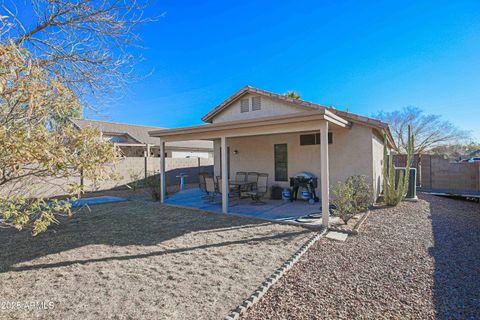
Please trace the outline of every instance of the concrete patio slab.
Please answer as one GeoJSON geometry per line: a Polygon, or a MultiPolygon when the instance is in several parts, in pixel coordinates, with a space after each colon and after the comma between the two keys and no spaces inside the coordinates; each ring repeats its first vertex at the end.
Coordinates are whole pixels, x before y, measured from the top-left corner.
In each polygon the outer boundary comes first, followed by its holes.
{"type": "Polygon", "coordinates": [[[332,240],[341,241],[343,242],[347,239],[348,235],[347,233],[337,232],[333,231],[329,231],[325,236],[327,238],[332,240]]]}
{"type": "MultiPolygon", "coordinates": [[[[265,204],[259,205],[252,205],[252,199],[240,199],[232,202],[228,209],[230,214],[253,217],[270,220],[285,221],[294,221],[298,218],[306,215],[320,212],[320,203],[316,203],[312,205],[305,201],[301,200],[290,202],[286,202],[282,200],[276,200],[264,199],[265,204]]],[[[199,188],[191,188],[171,195],[165,200],[165,204],[175,205],[200,209],[206,211],[218,213],[222,213],[222,206],[220,197],[213,203],[205,201],[202,197],[203,194],[199,188]]]]}
{"type": "Polygon", "coordinates": [[[86,205],[94,205],[112,203],[119,202],[128,201],[128,199],[122,197],[110,196],[98,196],[100,197],[82,198],[78,200],[72,201],[72,207],[75,208],[82,207],[86,205]]]}

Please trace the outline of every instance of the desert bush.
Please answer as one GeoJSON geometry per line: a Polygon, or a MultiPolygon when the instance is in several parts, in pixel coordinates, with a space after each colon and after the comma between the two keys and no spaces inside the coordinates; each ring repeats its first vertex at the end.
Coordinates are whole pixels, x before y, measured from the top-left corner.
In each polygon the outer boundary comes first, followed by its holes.
{"type": "MultiPolygon", "coordinates": [[[[115,164],[118,154],[118,149],[103,138],[101,132],[94,128],[76,129],[69,119],[80,114],[82,107],[75,92],[69,89],[65,80],[51,75],[49,70],[35,63],[28,52],[11,41],[0,45],[0,227],[14,227],[18,229],[31,229],[34,235],[44,231],[53,223],[58,223],[57,217],[61,215],[72,216],[71,207],[68,201],[60,202],[43,198],[31,199],[25,194],[16,195],[11,193],[12,185],[33,177],[47,184],[50,177],[67,178],[75,174],[81,174],[85,178],[95,182],[112,178],[111,164],[115,164]]],[[[72,184],[68,191],[70,200],[74,200],[82,194],[83,186],[79,184],[72,184]]]]}
{"type": "Polygon", "coordinates": [[[370,186],[366,181],[366,177],[358,175],[348,177],[344,182],[340,182],[333,186],[332,189],[333,198],[332,203],[335,207],[333,211],[335,215],[341,218],[346,225],[350,219],[358,213],[366,211],[373,202],[373,194],[370,186]]]}
{"type": "Polygon", "coordinates": [[[142,186],[143,181],[143,172],[139,171],[129,170],[129,175],[131,182],[130,182],[126,185],[134,191],[135,191],[142,186]]]}
{"type": "Polygon", "coordinates": [[[145,185],[148,189],[153,200],[158,201],[161,199],[161,189],[160,178],[158,174],[153,174],[148,176],[145,180],[145,185]]]}
{"type": "Polygon", "coordinates": [[[353,192],[353,205],[354,209],[357,213],[366,211],[373,203],[373,194],[372,190],[370,186],[366,180],[366,176],[362,175],[354,175],[356,176],[351,176],[347,178],[346,182],[352,186],[353,192]]]}

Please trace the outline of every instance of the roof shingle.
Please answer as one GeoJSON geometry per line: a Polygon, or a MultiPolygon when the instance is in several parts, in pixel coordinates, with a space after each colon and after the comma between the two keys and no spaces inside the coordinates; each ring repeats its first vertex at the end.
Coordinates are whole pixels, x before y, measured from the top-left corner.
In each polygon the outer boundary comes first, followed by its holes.
{"type": "MultiPolygon", "coordinates": [[[[145,126],[111,122],[97,120],[77,119],[70,119],[77,128],[93,127],[97,128],[104,133],[127,134],[137,141],[141,144],[159,145],[159,140],[155,137],[151,137],[148,132],[154,130],[165,129],[159,127],[145,126]]],[[[197,140],[192,140],[190,141],[169,142],[165,143],[167,147],[175,147],[188,149],[189,148],[197,150],[200,149],[206,149],[213,150],[213,141],[197,140]]]]}

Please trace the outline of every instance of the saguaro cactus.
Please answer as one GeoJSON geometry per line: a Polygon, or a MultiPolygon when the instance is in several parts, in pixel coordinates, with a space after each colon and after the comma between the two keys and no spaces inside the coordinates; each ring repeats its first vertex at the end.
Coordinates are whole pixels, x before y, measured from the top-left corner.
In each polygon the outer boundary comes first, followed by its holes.
{"type": "Polygon", "coordinates": [[[396,206],[403,198],[406,194],[409,182],[409,174],[414,154],[414,137],[410,126],[408,126],[408,134],[407,151],[406,171],[399,171],[399,176],[397,181],[395,178],[395,169],[393,163],[393,156],[388,154],[388,151],[386,134],[384,134],[384,163],[383,167],[384,189],[384,199],[386,204],[389,205],[396,206]]]}

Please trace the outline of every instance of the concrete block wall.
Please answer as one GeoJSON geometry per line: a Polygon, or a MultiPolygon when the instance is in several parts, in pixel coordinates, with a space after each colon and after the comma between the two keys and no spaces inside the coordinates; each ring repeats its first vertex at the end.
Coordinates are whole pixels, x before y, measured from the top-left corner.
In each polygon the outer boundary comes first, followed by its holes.
{"type": "Polygon", "coordinates": [[[68,177],[63,177],[45,176],[40,178],[35,176],[28,176],[21,179],[12,181],[0,187],[0,196],[6,197],[11,196],[18,196],[30,198],[43,197],[52,197],[58,195],[69,194],[70,185],[80,183],[80,175],[71,173],[68,177]]]}
{"type": "MultiPolygon", "coordinates": [[[[412,166],[417,168],[417,185],[424,189],[439,190],[466,191],[480,192],[480,163],[462,163],[452,162],[439,156],[427,155],[422,155],[421,157],[415,156],[412,166]]],[[[395,166],[403,168],[406,164],[406,155],[395,155],[395,166]]]]}
{"type": "MultiPolygon", "coordinates": [[[[148,176],[159,174],[160,168],[160,158],[148,157],[128,157],[119,161],[113,170],[119,175],[120,179],[116,181],[112,180],[108,181],[102,181],[99,185],[95,185],[91,182],[85,181],[85,186],[88,191],[106,190],[116,188],[121,188],[136,181],[141,180],[148,176]]],[[[205,172],[213,173],[213,159],[201,158],[166,158],[165,161],[167,186],[179,184],[181,179],[176,177],[181,174],[189,175],[185,179],[185,183],[198,183],[198,172],[205,172]]]]}
{"type": "MultiPolygon", "coordinates": [[[[95,184],[87,179],[83,179],[85,191],[92,191],[107,190],[117,188],[126,188],[128,184],[131,184],[148,176],[158,174],[160,169],[160,159],[151,157],[127,157],[118,161],[115,165],[111,165],[110,168],[118,176],[118,180],[108,180],[99,182],[95,184]]],[[[69,185],[81,183],[82,179],[80,175],[76,174],[72,174],[68,177],[47,177],[40,179],[33,177],[26,178],[0,187],[0,195],[4,196],[11,195],[20,195],[28,197],[52,197],[66,195],[69,189],[69,185]]],[[[166,164],[167,186],[176,185],[180,183],[180,179],[176,177],[182,173],[188,175],[185,179],[185,183],[198,183],[198,173],[203,172],[213,174],[213,159],[201,158],[166,158],[166,164]]]]}
{"type": "Polygon", "coordinates": [[[421,162],[422,172],[422,187],[426,189],[441,189],[463,191],[467,191],[480,192],[480,163],[457,163],[438,157],[427,155],[429,156],[422,156],[421,162]]]}

